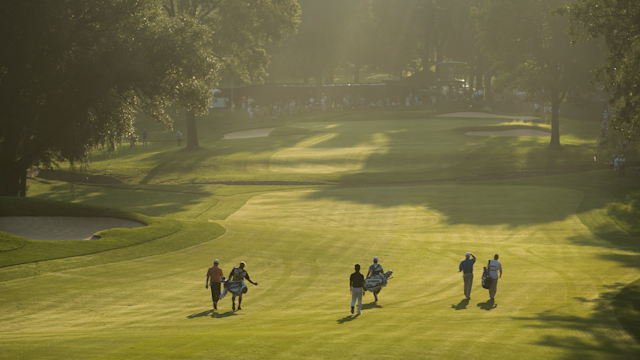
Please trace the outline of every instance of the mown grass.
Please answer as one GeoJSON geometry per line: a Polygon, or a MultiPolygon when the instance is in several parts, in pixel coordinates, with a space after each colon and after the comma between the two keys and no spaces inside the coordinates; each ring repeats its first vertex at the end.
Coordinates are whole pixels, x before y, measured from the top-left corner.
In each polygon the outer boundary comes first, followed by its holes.
{"type": "Polygon", "coordinates": [[[625,196],[637,187],[637,179],[614,175],[593,165],[591,134],[594,124],[564,121],[564,151],[548,152],[546,139],[472,138],[463,135],[461,128],[546,126],[521,122],[490,119],[436,119],[417,112],[381,113],[344,114],[340,119],[316,113],[306,121],[287,125],[310,134],[224,142],[204,133],[204,150],[194,153],[166,150],[124,154],[126,148],[99,166],[129,180],[125,185],[101,186],[30,180],[30,194],[39,199],[108,207],[178,222],[184,227],[175,234],[133,246],[82,256],[0,268],[0,349],[6,358],[285,358],[481,358],[493,356],[509,359],[636,358],[640,352],[640,345],[621,327],[615,298],[620,291],[640,277],[638,239],[621,220],[638,213],[625,196]],[[463,174],[535,171],[565,174],[516,180],[402,185],[330,186],[237,186],[199,183],[218,179],[334,181],[348,184],[454,177],[463,174]],[[232,312],[228,297],[212,312],[210,295],[204,287],[205,271],[216,257],[226,273],[240,261],[246,261],[251,278],[261,285],[249,288],[241,311],[232,312]],[[347,279],[355,263],[366,265],[377,255],[385,269],[394,269],[394,277],[375,303],[368,293],[362,317],[350,316],[347,279]],[[479,270],[497,252],[504,268],[495,303],[479,285],[479,270]],[[479,256],[471,301],[464,299],[458,265],[467,250],[479,256]]]}
{"type": "Polygon", "coordinates": [[[549,138],[503,137],[473,137],[464,135],[464,129],[499,128],[506,129],[528,127],[548,129],[548,125],[514,120],[454,118],[434,118],[427,112],[368,111],[319,113],[277,120],[286,126],[271,133],[297,136],[274,136],[252,139],[218,140],[222,129],[231,130],[276,125],[266,121],[258,125],[243,123],[239,120],[215,119],[202,128],[202,149],[197,151],[179,151],[176,144],[130,149],[125,148],[106,157],[96,157],[88,169],[88,173],[112,176],[129,185],[142,184],[170,185],[224,182],[313,182],[331,184],[383,183],[460,177],[499,172],[554,172],[561,173],[594,170],[603,167],[602,161],[594,161],[594,140],[599,128],[597,124],[587,122],[563,119],[562,134],[563,149],[553,150],[548,148],[549,138]]]}
{"type": "Polygon", "coordinates": [[[617,294],[613,300],[612,303],[616,317],[625,329],[634,336],[637,342],[640,342],[640,279],[628,285],[617,294]]]}
{"type": "MultiPolygon", "coordinates": [[[[184,224],[180,221],[163,218],[155,218],[119,210],[107,208],[99,208],[85,205],[30,198],[25,199],[6,197],[0,199],[0,216],[64,216],[87,217],[115,217],[140,222],[148,226],[132,229],[109,229],[96,233],[101,239],[89,241],[62,240],[58,241],[32,240],[0,232],[0,268],[28,263],[100,253],[111,250],[130,247],[156,240],[178,233],[183,230],[184,224]]],[[[225,231],[218,225],[218,229],[213,231],[209,236],[218,236],[225,231]]],[[[181,241],[183,246],[191,246],[199,241],[181,241]]],[[[172,247],[166,251],[174,251],[177,247],[172,247]]]]}

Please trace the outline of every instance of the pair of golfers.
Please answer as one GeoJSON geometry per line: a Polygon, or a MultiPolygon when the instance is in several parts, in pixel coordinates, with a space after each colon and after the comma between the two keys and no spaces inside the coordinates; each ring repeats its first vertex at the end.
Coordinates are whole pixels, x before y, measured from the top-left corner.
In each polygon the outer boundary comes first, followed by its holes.
{"type": "MultiPolygon", "coordinates": [[[[360,265],[356,263],[355,267],[355,271],[350,277],[350,292],[352,296],[351,307],[351,313],[354,314],[354,312],[356,301],[358,302],[357,315],[361,315],[362,303],[362,298],[364,291],[364,286],[365,280],[364,276],[360,272],[360,265]]],[[[373,264],[369,268],[366,279],[375,276],[383,273],[383,268],[378,262],[378,258],[374,256],[373,260],[373,264]]],[[[376,303],[378,300],[377,296],[381,289],[379,289],[373,292],[376,303]]]]}
{"type": "MultiPolygon", "coordinates": [[[[464,294],[467,300],[470,300],[470,296],[473,279],[473,266],[476,260],[475,256],[468,251],[465,255],[465,260],[462,261],[459,266],[459,272],[463,272],[464,288],[464,294]]],[[[495,254],[493,260],[489,260],[488,265],[489,276],[492,280],[492,285],[489,291],[490,299],[494,300],[497,289],[498,278],[501,278],[502,274],[502,267],[499,261],[498,262],[499,255],[495,254]]]]}
{"type": "MultiPolygon", "coordinates": [[[[219,263],[219,259],[215,259],[212,267],[208,269],[206,277],[206,284],[205,288],[211,287],[212,298],[213,302],[214,310],[217,310],[217,304],[221,295],[221,279],[223,282],[223,271],[218,267],[219,263]]],[[[229,281],[242,281],[244,287],[244,279],[257,286],[259,284],[253,282],[244,268],[247,265],[244,261],[240,263],[239,267],[234,267],[229,275],[229,281]]],[[[232,310],[236,311],[235,301],[236,295],[232,295],[232,310]]],[[[238,310],[242,310],[241,306],[242,300],[242,292],[239,296],[238,306],[238,310]]]]}

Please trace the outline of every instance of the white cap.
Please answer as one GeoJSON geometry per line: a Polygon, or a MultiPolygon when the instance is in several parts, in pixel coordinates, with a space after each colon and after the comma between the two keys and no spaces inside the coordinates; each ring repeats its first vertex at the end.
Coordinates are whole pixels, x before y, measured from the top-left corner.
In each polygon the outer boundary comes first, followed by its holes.
{"type": "Polygon", "coordinates": [[[470,255],[470,252],[466,252],[465,256],[468,257],[470,257],[471,253],[470,255]]]}
{"type": "Polygon", "coordinates": [[[378,257],[374,257],[373,260],[374,261],[378,261],[378,257]]]}
{"type": "Polygon", "coordinates": [[[214,264],[218,264],[219,262],[218,258],[217,260],[216,258],[214,261],[214,264]]]}

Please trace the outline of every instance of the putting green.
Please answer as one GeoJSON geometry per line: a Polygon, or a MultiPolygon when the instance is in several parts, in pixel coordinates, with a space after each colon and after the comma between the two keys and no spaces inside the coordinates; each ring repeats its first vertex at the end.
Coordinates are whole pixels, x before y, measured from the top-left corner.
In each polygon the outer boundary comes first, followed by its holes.
{"type": "Polygon", "coordinates": [[[106,358],[247,357],[275,358],[326,357],[426,357],[430,358],[487,356],[497,349],[504,358],[632,357],[640,348],[621,327],[608,304],[610,294],[640,276],[638,270],[617,259],[635,255],[633,251],[617,247],[592,234],[575,213],[585,195],[579,191],[552,187],[475,185],[471,186],[434,186],[347,188],[278,192],[258,195],[220,224],[228,230],[221,238],[172,253],[1,283],[0,302],[0,346],[9,358],[60,357],[106,358]],[[222,301],[218,314],[210,311],[209,293],[204,289],[204,273],[212,258],[220,258],[225,272],[242,259],[248,263],[247,269],[259,287],[250,286],[242,311],[231,313],[229,299],[222,301]],[[350,317],[347,275],[356,261],[366,265],[375,254],[386,269],[394,269],[395,276],[375,304],[367,294],[362,317],[350,317]],[[499,283],[496,303],[491,303],[476,279],[470,303],[462,300],[462,281],[456,269],[466,250],[477,255],[476,273],[493,253],[500,253],[505,272],[499,283]]]}

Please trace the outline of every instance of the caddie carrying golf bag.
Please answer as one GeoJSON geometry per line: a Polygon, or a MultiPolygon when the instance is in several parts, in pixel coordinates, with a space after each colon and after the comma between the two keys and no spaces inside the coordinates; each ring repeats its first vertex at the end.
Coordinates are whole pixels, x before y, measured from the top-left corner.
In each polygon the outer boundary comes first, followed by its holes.
{"type": "Polygon", "coordinates": [[[371,277],[365,280],[364,286],[366,291],[375,291],[387,286],[387,282],[391,277],[394,271],[389,270],[382,274],[378,274],[371,277]]]}
{"type": "Polygon", "coordinates": [[[493,283],[493,279],[489,276],[490,263],[490,259],[487,267],[484,267],[481,281],[482,287],[486,289],[491,289],[493,283]]]}
{"type": "Polygon", "coordinates": [[[244,282],[245,281],[235,281],[229,280],[224,282],[224,289],[221,294],[219,298],[219,299],[223,299],[229,291],[234,297],[239,296],[247,292],[247,288],[244,282]]]}

